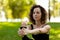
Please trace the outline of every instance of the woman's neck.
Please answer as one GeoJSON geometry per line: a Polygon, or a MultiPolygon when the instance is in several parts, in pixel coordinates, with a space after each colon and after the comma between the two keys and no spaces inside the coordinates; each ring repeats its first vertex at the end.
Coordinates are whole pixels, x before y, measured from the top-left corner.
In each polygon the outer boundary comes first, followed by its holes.
{"type": "Polygon", "coordinates": [[[36,21],[35,24],[36,22],[36,26],[38,26],[38,27],[42,25],[40,21],[36,21]]]}

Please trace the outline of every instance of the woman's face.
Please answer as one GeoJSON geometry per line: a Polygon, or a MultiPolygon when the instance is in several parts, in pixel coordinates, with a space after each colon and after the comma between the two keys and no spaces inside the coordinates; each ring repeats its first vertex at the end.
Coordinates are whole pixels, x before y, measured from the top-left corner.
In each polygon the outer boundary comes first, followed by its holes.
{"type": "Polygon", "coordinates": [[[35,21],[39,21],[41,17],[41,12],[40,8],[35,8],[33,11],[33,18],[35,21]]]}

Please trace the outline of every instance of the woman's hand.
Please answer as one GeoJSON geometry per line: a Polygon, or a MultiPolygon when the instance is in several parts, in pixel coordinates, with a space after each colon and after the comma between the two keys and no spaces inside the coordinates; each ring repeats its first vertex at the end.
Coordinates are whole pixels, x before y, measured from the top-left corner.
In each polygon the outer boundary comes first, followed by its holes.
{"type": "Polygon", "coordinates": [[[20,36],[24,37],[22,36],[26,35],[24,31],[24,29],[19,29],[18,32],[19,36],[20,36]]]}
{"type": "Polygon", "coordinates": [[[26,22],[22,22],[21,25],[22,28],[21,29],[19,27],[18,34],[19,34],[19,36],[23,36],[26,35],[26,32],[24,31],[27,27],[26,27],[27,23],[26,22]],[[25,28],[26,27],[26,28],[25,28]]]}

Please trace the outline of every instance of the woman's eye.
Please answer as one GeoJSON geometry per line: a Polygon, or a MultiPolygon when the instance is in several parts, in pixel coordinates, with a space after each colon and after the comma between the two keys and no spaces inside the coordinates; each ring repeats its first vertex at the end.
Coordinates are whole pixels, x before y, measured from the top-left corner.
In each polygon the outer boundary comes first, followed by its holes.
{"type": "Polygon", "coordinates": [[[35,14],[35,12],[32,13],[35,14]]]}
{"type": "Polygon", "coordinates": [[[35,13],[38,14],[40,13],[38,12],[33,12],[34,15],[35,13]]]}

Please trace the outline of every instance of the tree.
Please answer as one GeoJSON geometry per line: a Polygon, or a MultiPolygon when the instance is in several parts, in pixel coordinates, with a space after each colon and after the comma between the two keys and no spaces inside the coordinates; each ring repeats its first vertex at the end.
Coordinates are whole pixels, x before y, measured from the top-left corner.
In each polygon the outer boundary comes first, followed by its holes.
{"type": "Polygon", "coordinates": [[[13,1],[9,0],[9,6],[12,11],[13,18],[22,18],[28,15],[25,14],[29,13],[30,7],[34,4],[35,4],[34,0],[26,0],[28,1],[24,0],[11,0],[13,1]]]}

